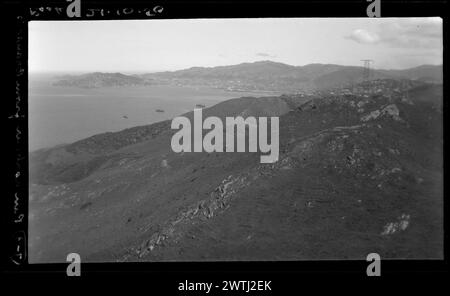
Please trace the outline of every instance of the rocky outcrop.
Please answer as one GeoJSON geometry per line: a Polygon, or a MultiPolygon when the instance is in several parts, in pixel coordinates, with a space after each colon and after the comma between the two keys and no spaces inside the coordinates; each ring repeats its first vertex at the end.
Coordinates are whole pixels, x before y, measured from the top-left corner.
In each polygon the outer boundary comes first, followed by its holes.
{"type": "Polygon", "coordinates": [[[226,209],[229,205],[231,199],[235,193],[244,187],[249,185],[248,175],[244,174],[245,175],[234,176],[230,175],[221,182],[210,195],[208,199],[202,200],[187,209],[180,211],[176,217],[164,224],[159,231],[152,234],[149,239],[143,242],[135,251],[138,257],[144,257],[152,251],[158,246],[162,245],[167,240],[177,240],[175,239],[183,234],[180,231],[183,225],[191,222],[196,219],[200,220],[209,219],[216,215],[220,211],[226,209]]]}
{"type": "Polygon", "coordinates": [[[389,116],[393,118],[394,120],[399,121],[403,121],[400,117],[400,112],[398,108],[395,104],[391,104],[386,106],[380,110],[375,110],[366,115],[362,117],[361,116],[361,121],[365,122],[377,119],[383,116],[389,116]]]}
{"type": "Polygon", "coordinates": [[[406,230],[409,225],[410,221],[410,215],[406,214],[402,214],[401,216],[397,218],[395,222],[391,222],[386,224],[383,231],[380,235],[391,235],[400,231],[402,231],[406,230]]]}

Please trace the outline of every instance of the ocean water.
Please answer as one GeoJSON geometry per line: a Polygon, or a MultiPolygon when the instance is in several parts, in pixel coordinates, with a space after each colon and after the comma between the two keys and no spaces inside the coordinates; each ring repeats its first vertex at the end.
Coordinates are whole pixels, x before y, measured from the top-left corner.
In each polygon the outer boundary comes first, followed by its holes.
{"type": "Polygon", "coordinates": [[[264,93],[240,92],[233,92],[216,89],[181,87],[168,85],[110,88],[86,89],[67,87],[53,87],[49,81],[30,81],[28,95],[29,135],[29,150],[33,151],[38,149],[52,147],[59,144],[70,143],[100,133],[117,131],[134,126],[145,125],[172,118],[194,109],[196,104],[202,104],[209,107],[225,100],[245,96],[268,96],[264,93]],[[163,113],[156,112],[157,109],[163,109],[163,113]]]}

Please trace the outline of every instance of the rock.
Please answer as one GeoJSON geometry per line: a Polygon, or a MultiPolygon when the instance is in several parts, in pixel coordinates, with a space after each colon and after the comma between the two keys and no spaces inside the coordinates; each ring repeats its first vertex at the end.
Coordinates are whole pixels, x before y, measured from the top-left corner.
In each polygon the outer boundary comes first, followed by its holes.
{"type": "Polygon", "coordinates": [[[383,108],[382,112],[381,110],[382,115],[386,115],[386,114],[393,117],[393,119],[398,121],[402,119],[399,116],[399,111],[398,107],[394,104],[391,104],[383,108]]]}
{"type": "Polygon", "coordinates": [[[417,184],[422,184],[424,181],[424,179],[420,177],[417,177],[416,180],[417,184]]]}
{"type": "Polygon", "coordinates": [[[390,153],[395,155],[399,155],[400,153],[398,149],[394,149],[390,148],[388,149],[390,153]]]}
{"type": "Polygon", "coordinates": [[[353,165],[356,161],[352,156],[347,156],[347,161],[349,165],[353,165]]]}
{"type": "Polygon", "coordinates": [[[366,102],[368,101],[361,100],[363,101],[359,101],[357,104],[357,107],[360,108],[361,108],[368,103],[366,102]]]}
{"type": "Polygon", "coordinates": [[[377,110],[373,111],[366,115],[362,117],[361,116],[361,121],[366,122],[372,120],[374,120],[385,115],[391,116],[394,120],[398,121],[402,121],[402,120],[399,115],[399,111],[398,107],[394,104],[390,104],[382,109],[381,111],[377,110]]]}
{"type": "Polygon", "coordinates": [[[403,171],[399,168],[393,168],[391,171],[391,173],[392,173],[403,171]]]}
{"type": "Polygon", "coordinates": [[[381,235],[388,235],[393,234],[399,231],[404,231],[409,225],[410,215],[404,214],[403,214],[399,217],[398,217],[396,222],[391,222],[385,225],[384,228],[383,233],[382,231],[381,235]]]}
{"type": "Polygon", "coordinates": [[[166,168],[168,167],[168,163],[166,159],[163,159],[161,163],[161,167],[166,168]]]}
{"type": "Polygon", "coordinates": [[[361,118],[361,121],[366,122],[370,120],[373,120],[378,118],[381,114],[382,113],[378,110],[376,110],[366,115],[361,118]]]}

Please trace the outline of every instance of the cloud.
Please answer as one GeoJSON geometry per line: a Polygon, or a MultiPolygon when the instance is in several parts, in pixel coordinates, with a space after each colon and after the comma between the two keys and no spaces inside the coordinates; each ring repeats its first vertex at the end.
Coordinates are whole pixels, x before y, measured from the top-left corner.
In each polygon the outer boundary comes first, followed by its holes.
{"type": "Polygon", "coordinates": [[[273,55],[263,52],[258,52],[260,53],[256,53],[256,56],[260,57],[264,57],[275,58],[276,56],[277,55],[273,55]]]}
{"type": "Polygon", "coordinates": [[[350,39],[359,43],[364,44],[373,44],[379,42],[380,40],[379,36],[375,33],[367,31],[363,29],[356,29],[348,36],[345,38],[350,39]]]}
{"type": "Polygon", "coordinates": [[[401,48],[440,48],[442,45],[442,22],[440,18],[428,18],[422,19],[414,18],[412,19],[407,19],[401,20],[391,23],[384,23],[380,24],[379,31],[383,44],[384,43],[392,47],[401,48]]]}
{"type": "Polygon", "coordinates": [[[442,45],[442,19],[438,18],[409,18],[405,19],[396,19],[380,23],[375,31],[371,32],[363,29],[355,29],[350,35],[345,37],[346,38],[362,44],[384,44],[390,47],[399,48],[407,48],[414,49],[423,48],[427,49],[440,48],[442,45]]]}

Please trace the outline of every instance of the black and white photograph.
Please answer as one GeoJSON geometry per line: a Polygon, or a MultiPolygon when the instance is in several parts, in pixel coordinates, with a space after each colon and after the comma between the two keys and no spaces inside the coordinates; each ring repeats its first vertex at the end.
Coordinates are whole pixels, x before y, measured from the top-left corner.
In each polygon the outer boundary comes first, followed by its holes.
{"type": "Polygon", "coordinates": [[[239,18],[67,21],[29,21],[28,26],[28,263],[65,263],[68,254],[75,253],[85,262],[169,262],[363,260],[373,252],[385,259],[444,259],[443,124],[443,20],[439,17],[373,18],[314,18],[239,18]]]}

